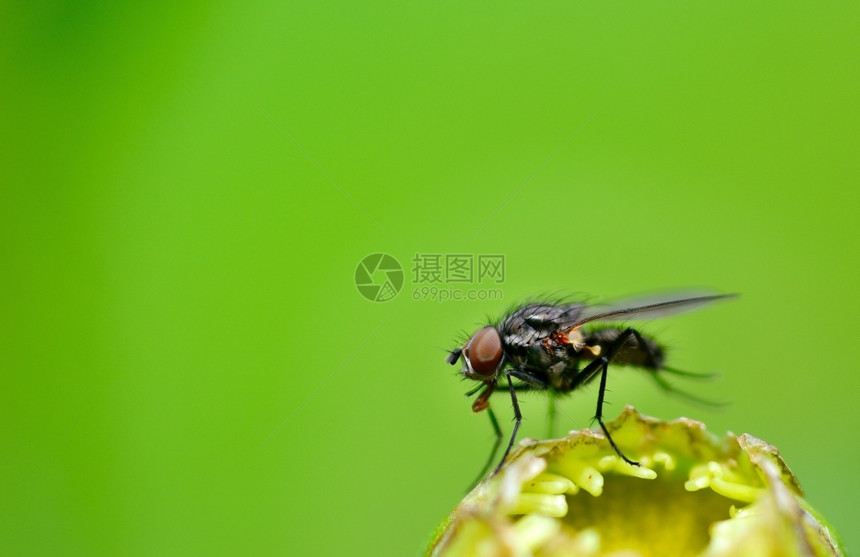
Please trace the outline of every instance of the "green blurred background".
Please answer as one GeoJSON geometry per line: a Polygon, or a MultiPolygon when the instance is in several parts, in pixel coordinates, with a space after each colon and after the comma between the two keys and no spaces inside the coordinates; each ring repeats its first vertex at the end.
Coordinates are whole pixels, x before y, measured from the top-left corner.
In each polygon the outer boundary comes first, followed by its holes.
{"type": "MultiPolygon", "coordinates": [[[[778,446],[806,489],[809,500],[836,524],[850,549],[860,547],[857,525],[858,250],[859,6],[856,2],[682,3],[298,3],[221,1],[204,6],[5,3],[0,7],[2,227],[0,553],[7,555],[408,555],[420,552],[433,527],[454,506],[486,457],[492,440],[486,416],[471,414],[466,388],[443,358],[457,337],[517,301],[540,292],[585,293],[605,299],[664,288],[703,287],[743,293],[737,301],[641,326],[674,347],[670,362],[683,369],[722,372],[719,382],[683,386],[734,405],[720,413],[666,397],[644,376],[624,369],[611,373],[608,417],[628,403],[662,419],[686,415],[706,421],[713,432],[750,432],[778,446]],[[504,254],[506,273],[502,301],[413,301],[412,258],[417,254],[504,254]],[[389,252],[405,266],[407,284],[394,301],[373,304],[358,295],[352,276],[359,260],[371,252],[389,252]]],[[[559,430],[589,426],[596,394],[593,387],[563,402],[559,430]]],[[[524,435],[544,435],[546,400],[526,397],[524,435]]],[[[503,397],[494,404],[507,422],[509,404],[503,397]]]]}

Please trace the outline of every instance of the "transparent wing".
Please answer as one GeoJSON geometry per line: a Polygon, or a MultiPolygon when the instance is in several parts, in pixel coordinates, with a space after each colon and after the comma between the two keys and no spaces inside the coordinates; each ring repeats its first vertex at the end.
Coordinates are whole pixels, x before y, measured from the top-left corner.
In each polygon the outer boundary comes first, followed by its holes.
{"type": "Polygon", "coordinates": [[[586,307],[581,303],[569,303],[564,305],[542,304],[534,304],[527,307],[522,313],[522,319],[537,331],[555,331],[569,328],[581,318],[582,310],[586,307]]]}
{"type": "Polygon", "coordinates": [[[571,329],[590,322],[599,321],[612,321],[632,319],[652,319],[694,310],[713,302],[736,297],[736,294],[718,294],[707,292],[693,292],[677,293],[670,294],[642,297],[619,301],[604,305],[592,305],[584,308],[576,323],[569,326],[571,329]]]}

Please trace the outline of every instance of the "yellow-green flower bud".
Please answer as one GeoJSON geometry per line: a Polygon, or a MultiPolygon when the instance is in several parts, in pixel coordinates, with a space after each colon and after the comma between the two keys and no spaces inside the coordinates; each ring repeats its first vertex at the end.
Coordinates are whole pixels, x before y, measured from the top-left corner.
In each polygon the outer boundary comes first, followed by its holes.
{"type": "Polygon", "coordinates": [[[589,430],[573,432],[561,440],[522,440],[497,474],[476,485],[440,527],[427,552],[435,556],[611,556],[615,557],[726,556],[831,556],[844,554],[834,532],[805,501],[799,483],[774,447],[750,435],[726,435],[722,440],[708,433],[702,423],[683,418],[668,423],[639,414],[630,406],[608,427],[623,453],[641,462],[639,468],[623,462],[611,448],[602,434],[589,430]]]}

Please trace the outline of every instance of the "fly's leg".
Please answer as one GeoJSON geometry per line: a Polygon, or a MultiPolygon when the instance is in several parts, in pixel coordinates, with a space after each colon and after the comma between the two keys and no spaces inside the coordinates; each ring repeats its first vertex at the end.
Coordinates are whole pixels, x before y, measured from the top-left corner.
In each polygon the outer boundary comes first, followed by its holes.
{"type": "MultiPolygon", "coordinates": [[[[527,372],[516,370],[506,370],[505,372],[514,412],[515,424],[507,447],[493,474],[498,472],[512,449],[522,420],[522,416],[516,395],[516,390],[547,389],[547,384],[527,372]],[[514,385],[511,377],[518,379],[526,384],[514,385]]],[[[496,438],[489,460],[482,470],[474,484],[481,480],[494,459],[501,441],[502,432],[495,415],[489,405],[489,399],[496,387],[497,383],[490,383],[472,405],[474,413],[487,409],[489,414],[496,438]]]]}
{"type": "MultiPolygon", "coordinates": [[[[553,392],[548,383],[538,378],[529,372],[513,369],[507,371],[509,383],[511,375],[524,383],[510,387],[515,391],[526,390],[542,390],[546,391],[548,398],[548,437],[552,437],[553,435],[556,412],[555,399],[553,392]]],[[[518,404],[514,401],[515,410],[518,404]]]]}
{"type": "MultiPolygon", "coordinates": [[[[676,369],[663,364],[663,354],[654,342],[645,339],[636,330],[633,333],[639,346],[627,346],[625,350],[626,354],[618,357],[616,361],[623,360],[627,364],[636,365],[648,371],[649,376],[656,382],[658,386],[668,394],[702,406],[717,408],[728,406],[725,402],[718,402],[689,393],[676,387],[666,380],[664,374],[670,374],[690,379],[701,380],[714,378],[717,374],[711,373],[695,373],[676,369]]],[[[614,329],[604,329],[591,332],[585,337],[586,347],[590,348],[596,346],[609,346],[618,339],[620,333],[614,329]]]]}
{"type": "Polygon", "coordinates": [[[514,414],[515,423],[511,437],[507,447],[499,463],[493,473],[494,474],[498,473],[503,464],[510,452],[514,444],[518,430],[522,420],[522,414],[521,414],[514,386],[511,380],[511,376],[515,370],[510,370],[505,372],[509,388],[514,414]]]}
{"type": "Polygon", "coordinates": [[[632,338],[636,339],[639,344],[646,352],[652,361],[656,362],[654,357],[641,335],[634,328],[627,328],[613,342],[608,345],[604,353],[590,363],[575,377],[571,387],[573,389],[589,381],[600,371],[601,375],[595,417],[614,451],[627,463],[635,466],[639,466],[638,462],[632,460],[625,456],[612,438],[610,433],[603,420],[603,408],[609,364],[622,347],[632,338]]]}
{"type": "MultiPolygon", "coordinates": [[[[548,384],[531,373],[514,369],[506,370],[505,372],[509,379],[509,383],[511,376],[523,382],[533,389],[542,390],[548,389],[548,384]]],[[[516,385],[514,388],[518,390],[516,385]]]]}
{"type": "Polygon", "coordinates": [[[488,413],[495,436],[494,443],[488,459],[475,479],[471,484],[470,489],[479,483],[484,477],[495,459],[497,453],[502,439],[502,432],[495,414],[491,408],[487,406],[488,413]]]}
{"type": "MultiPolygon", "coordinates": [[[[710,408],[719,409],[727,407],[729,403],[721,401],[717,401],[698,396],[676,387],[670,383],[658,373],[654,372],[652,376],[656,383],[668,394],[682,399],[687,402],[710,408]]],[[[714,373],[699,373],[689,372],[663,366],[660,371],[696,380],[710,380],[718,375],[714,373]]]]}
{"type": "Polygon", "coordinates": [[[603,405],[606,386],[606,382],[608,373],[608,361],[602,367],[601,379],[595,416],[610,444],[617,454],[627,463],[635,466],[639,466],[639,463],[630,459],[625,455],[624,455],[611,436],[602,418],[603,405]]]}

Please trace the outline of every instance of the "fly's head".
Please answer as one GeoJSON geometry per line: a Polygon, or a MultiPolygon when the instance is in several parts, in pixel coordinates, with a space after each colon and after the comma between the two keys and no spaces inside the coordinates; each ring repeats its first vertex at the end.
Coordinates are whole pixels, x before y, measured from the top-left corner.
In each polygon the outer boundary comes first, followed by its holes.
{"type": "Polygon", "coordinates": [[[447,358],[448,364],[455,365],[462,355],[463,365],[462,371],[463,375],[470,379],[480,381],[491,381],[495,379],[503,362],[504,353],[502,340],[496,328],[492,326],[486,326],[474,333],[462,349],[453,350],[447,358]]]}

